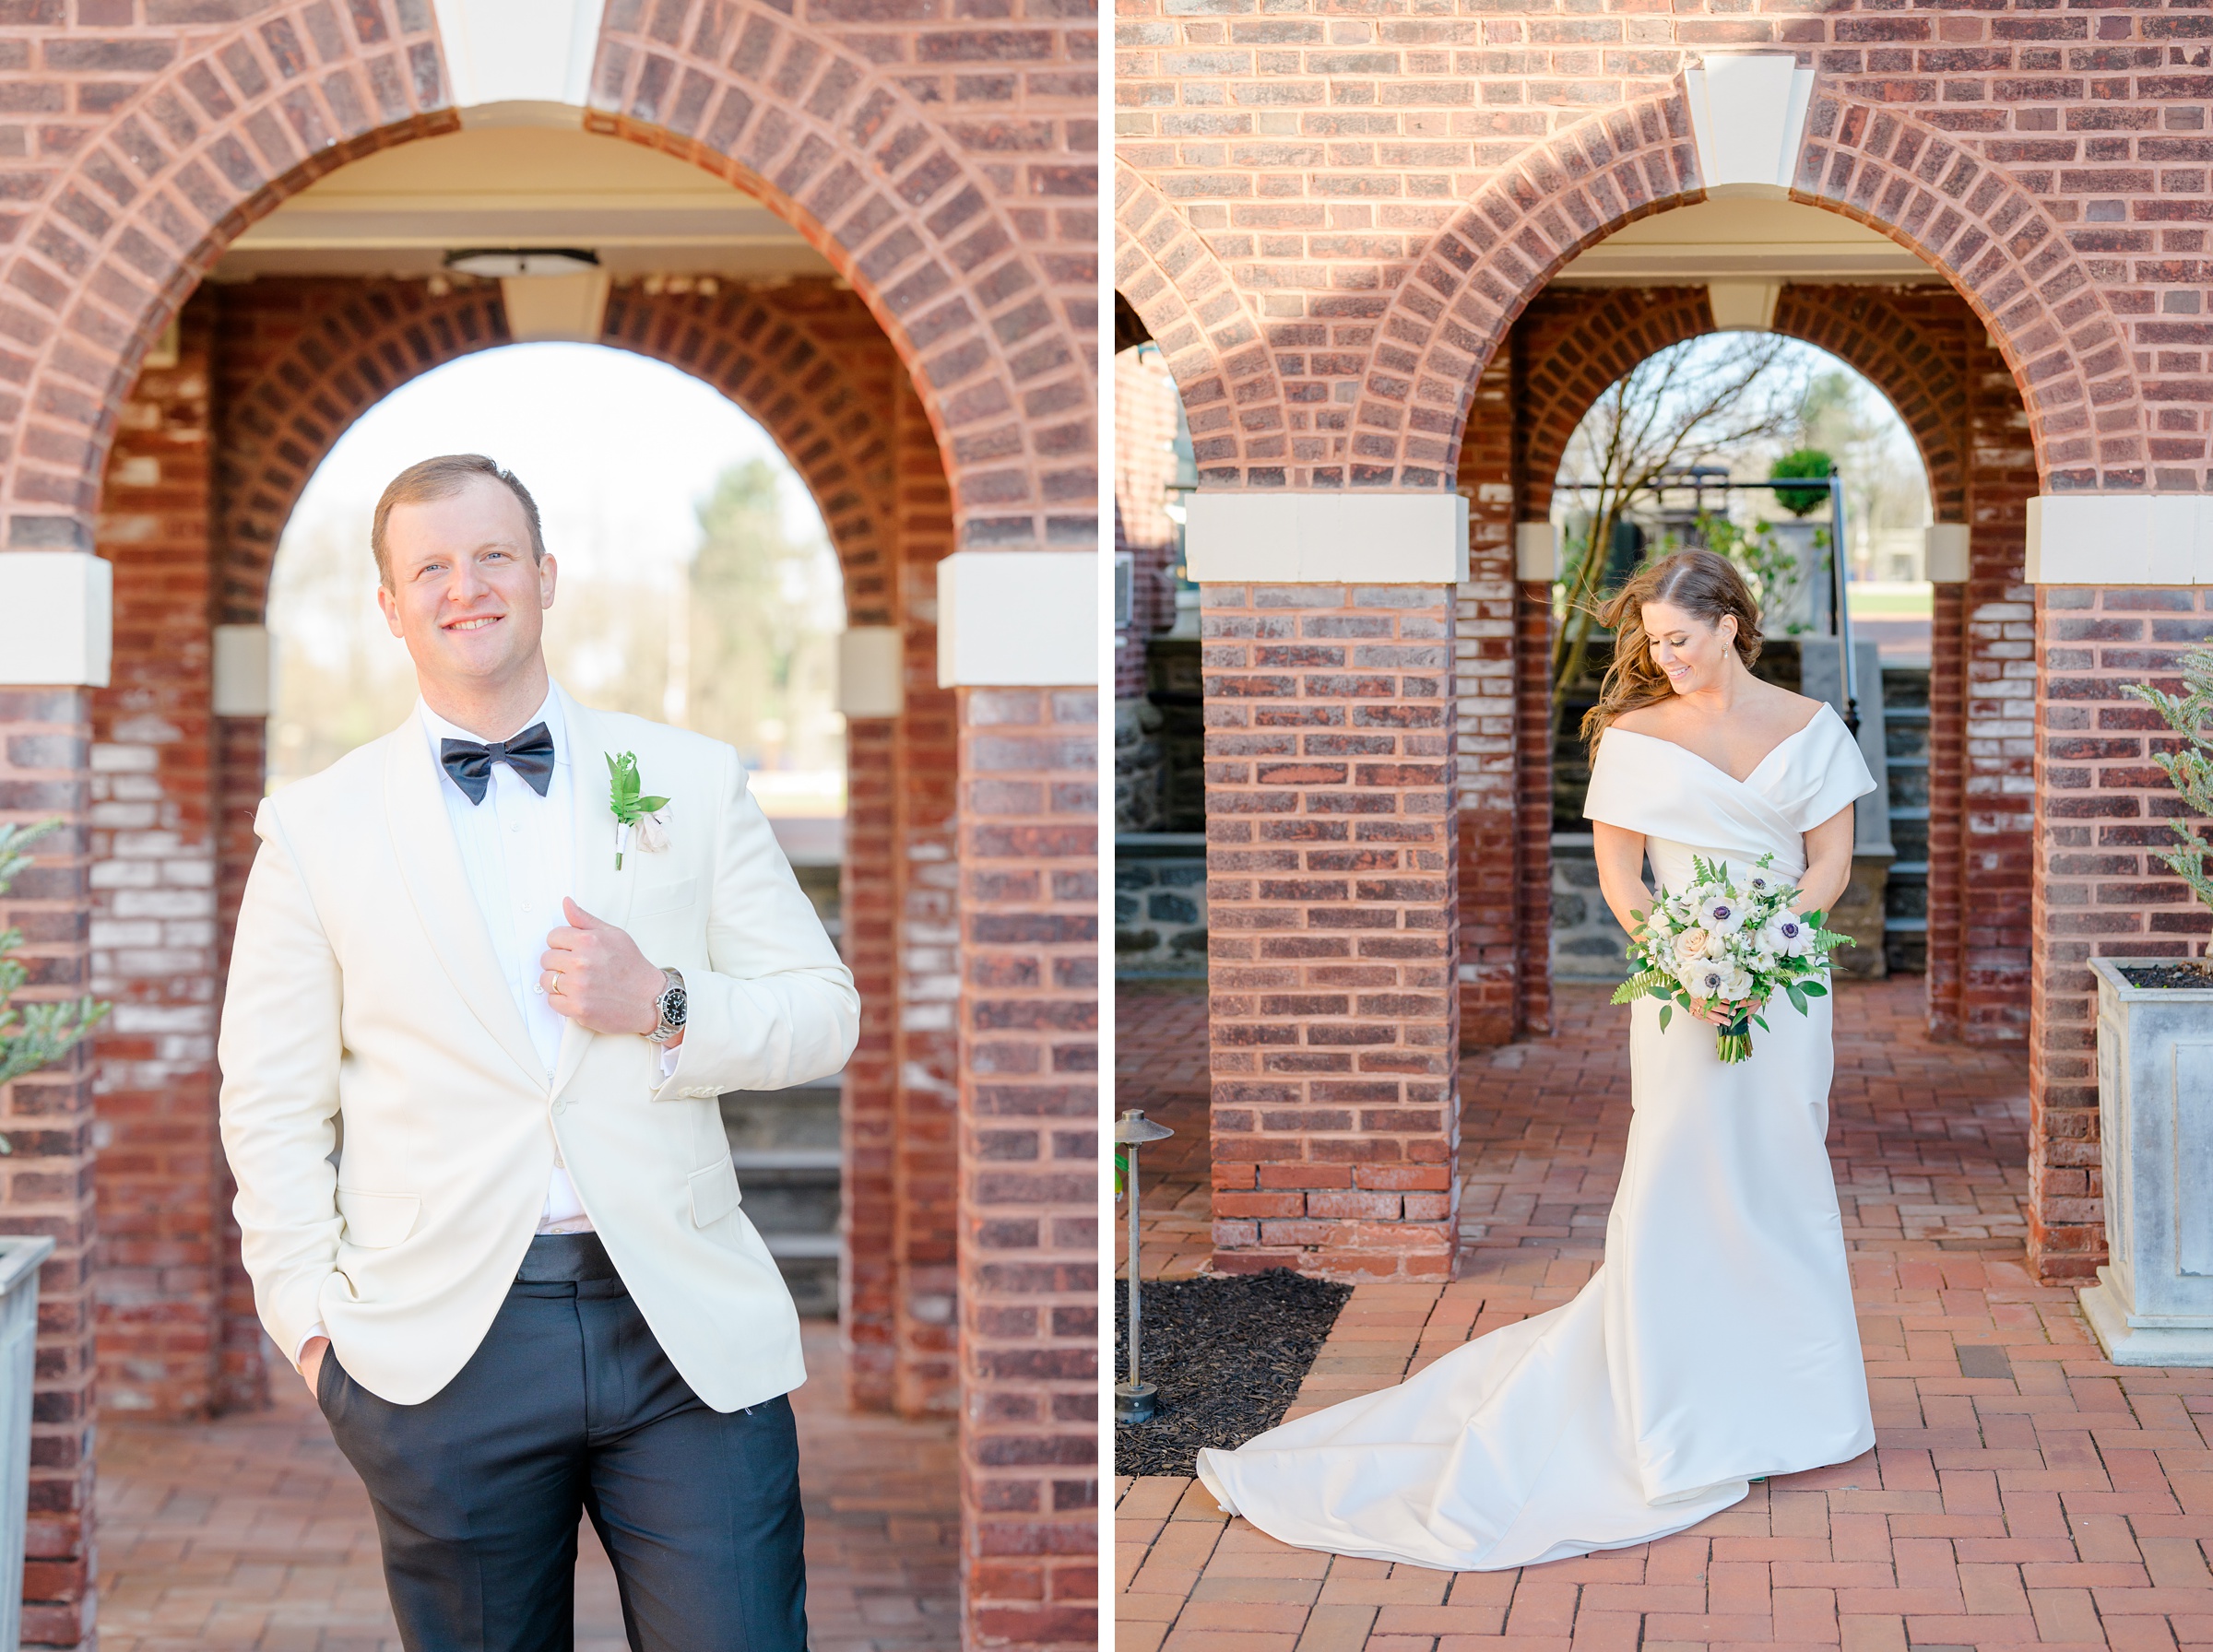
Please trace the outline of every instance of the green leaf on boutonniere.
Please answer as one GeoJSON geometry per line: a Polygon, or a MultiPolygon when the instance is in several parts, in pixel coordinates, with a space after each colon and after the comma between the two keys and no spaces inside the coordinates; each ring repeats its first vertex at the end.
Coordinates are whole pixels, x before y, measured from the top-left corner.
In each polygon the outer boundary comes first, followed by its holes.
{"type": "Polygon", "coordinates": [[[625,832],[619,834],[615,866],[621,870],[623,857],[622,847],[629,828],[633,828],[642,818],[666,807],[669,799],[664,796],[643,796],[635,752],[626,751],[620,754],[605,754],[610,774],[609,809],[625,832]]]}

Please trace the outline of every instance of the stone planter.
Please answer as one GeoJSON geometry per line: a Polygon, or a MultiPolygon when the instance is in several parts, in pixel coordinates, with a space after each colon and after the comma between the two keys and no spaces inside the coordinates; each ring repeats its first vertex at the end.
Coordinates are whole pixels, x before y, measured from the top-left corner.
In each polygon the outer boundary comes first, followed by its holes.
{"type": "Polygon", "coordinates": [[[0,1236],[0,1652],[15,1652],[18,1646],[26,1537],[30,1425],[39,1269],[54,1247],[53,1238],[42,1236],[0,1236]]]}
{"type": "Polygon", "coordinates": [[[2098,1062],[2102,1189],[2110,1261],[2078,1295],[2087,1319],[2110,1361],[2124,1365],[2213,1366],[2213,989],[2136,988],[2120,973],[2124,967],[2175,962],[2172,959],[2092,960],[2099,985],[2098,1062]]]}

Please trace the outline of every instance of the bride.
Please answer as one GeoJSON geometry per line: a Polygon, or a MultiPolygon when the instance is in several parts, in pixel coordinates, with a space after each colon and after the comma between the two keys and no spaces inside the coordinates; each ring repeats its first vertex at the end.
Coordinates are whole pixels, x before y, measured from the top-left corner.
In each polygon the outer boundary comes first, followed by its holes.
{"type": "MultiPolygon", "coordinates": [[[[1749,1481],[1848,1460],[1872,1448],[1874,1434],[1834,1183],[1826,1151],[1833,999],[1817,997],[1808,1015],[1770,1004],[1748,1062],[1723,1066],[1715,1056],[1714,1008],[1659,1026],[1659,1002],[1642,997],[1628,1007],[1633,1115],[1601,1266],[1572,1302],[1462,1345],[1403,1384],[1288,1422],[1232,1451],[1201,1451],[1197,1472],[1223,1507],[1289,1545],[1450,1570],[1501,1570],[1648,1540],[1685,1528],[1746,1497],[1749,1481]]],[[[1666,889],[1688,884],[1695,855],[1747,867],[1765,852],[1798,886],[1799,909],[1830,909],[1852,871],[1852,801],[1876,785],[1851,734],[1831,709],[1751,676],[1761,641],[1756,608],[1736,570],[1714,553],[1692,549],[1648,564],[1600,612],[1615,637],[1615,657],[1582,731],[1594,754],[1587,803],[1604,898],[1627,930],[1651,903],[1643,861],[1666,889]]]]}

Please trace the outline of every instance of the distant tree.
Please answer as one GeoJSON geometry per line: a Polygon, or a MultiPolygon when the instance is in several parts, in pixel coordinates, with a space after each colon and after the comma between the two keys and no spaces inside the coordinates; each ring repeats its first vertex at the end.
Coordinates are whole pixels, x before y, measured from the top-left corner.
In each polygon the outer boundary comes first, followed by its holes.
{"type": "Polygon", "coordinates": [[[756,457],[726,468],[698,513],[703,536],[692,570],[686,722],[734,743],[751,764],[774,766],[790,756],[805,767],[839,754],[815,752],[810,732],[825,723],[831,702],[839,596],[835,561],[819,539],[794,539],[787,531],[780,496],[778,466],[756,457]]]}

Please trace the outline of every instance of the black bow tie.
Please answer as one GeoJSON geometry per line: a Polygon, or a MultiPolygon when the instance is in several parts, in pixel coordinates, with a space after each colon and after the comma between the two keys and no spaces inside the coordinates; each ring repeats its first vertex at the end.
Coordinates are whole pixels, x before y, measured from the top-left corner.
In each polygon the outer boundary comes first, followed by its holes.
{"type": "Polygon", "coordinates": [[[484,744],[443,738],[440,757],[447,774],[474,805],[480,805],[489,787],[492,764],[503,761],[540,796],[546,796],[555,761],[555,748],[546,724],[535,724],[510,741],[484,744]]]}

